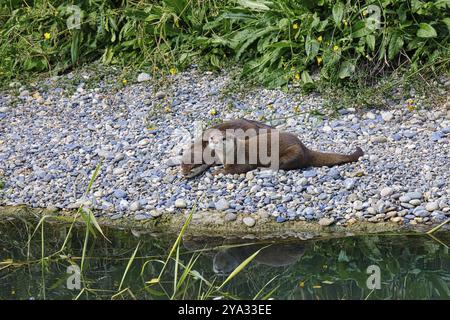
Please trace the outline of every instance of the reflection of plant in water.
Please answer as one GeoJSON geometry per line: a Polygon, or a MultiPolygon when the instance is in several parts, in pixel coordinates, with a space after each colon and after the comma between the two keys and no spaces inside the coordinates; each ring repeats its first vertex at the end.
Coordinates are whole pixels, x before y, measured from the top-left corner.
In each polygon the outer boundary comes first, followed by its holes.
{"type": "MultiPolygon", "coordinates": [[[[79,297],[83,299],[107,298],[186,299],[212,298],[216,296],[231,298],[263,298],[272,297],[278,299],[358,299],[449,298],[450,262],[448,248],[428,237],[420,236],[371,236],[309,241],[287,241],[285,245],[280,241],[274,246],[265,248],[266,243],[239,248],[236,243],[212,242],[203,238],[203,245],[185,247],[182,241],[175,245],[173,237],[161,234],[148,234],[126,230],[116,230],[104,228],[104,232],[110,243],[102,237],[91,238],[85,248],[83,279],[85,289],[79,297]],[[223,285],[230,272],[222,276],[214,275],[213,268],[214,257],[231,255],[235,259],[232,270],[240,269],[223,285]],[[378,265],[381,271],[381,289],[372,291],[366,287],[368,265],[378,265]],[[294,254],[287,259],[271,256],[269,248],[275,248],[274,252],[294,254]],[[251,259],[245,260],[261,248],[265,249],[251,259]],[[149,284],[157,276],[160,281],[149,284]],[[297,250],[286,250],[289,246],[297,250]]],[[[17,216],[13,219],[0,221],[0,298],[43,298],[42,289],[45,284],[47,299],[63,298],[72,299],[78,296],[80,292],[66,289],[66,267],[73,263],[80,265],[85,241],[85,226],[76,224],[71,230],[70,225],[58,223],[50,219],[45,220],[44,247],[39,236],[32,238],[27,247],[30,236],[36,228],[36,222],[17,216]],[[43,246],[46,257],[43,280],[41,276],[41,252],[43,246]],[[64,243],[66,249],[58,255],[50,255],[58,251],[64,243]]],[[[442,233],[438,236],[444,244],[449,242],[450,236],[442,233]]]]}

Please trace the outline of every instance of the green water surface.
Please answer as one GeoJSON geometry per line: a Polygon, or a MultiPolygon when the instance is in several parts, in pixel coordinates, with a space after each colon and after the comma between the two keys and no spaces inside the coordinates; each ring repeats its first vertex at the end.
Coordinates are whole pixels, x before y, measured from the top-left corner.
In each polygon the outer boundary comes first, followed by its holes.
{"type": "Polygon", "coordinates": [[[184,236],[178,249],[174,252],[157,284],[149,281],[157,278],[177,236],[170,236],[159,233],[103,228],[108,241],[97,232],[96,238],[90,235],[87,242],[85,258],[79,289],[73,277],[77,275],[76,266],[80,266],[85,238],[85,227],[81,225],[74,228],[70,234],[65,249],[58,253],[66,238],[70,225],[58,222],[45,222],[42,227],[36,228],[38,221],[16,217],[3,220],[0,224],[0,299],[197,299],[204,298],[251,299],[255,298],[292,299],[448,299],[450,295],[450,233],[436,233],[435,238],[424,235],[376,235],[317,240],[277,239],[261,242],[254,240],[211,238],[184,236]],[[225,285],[219,288],[225,280],[240,264],[259,249],[257,256],[239,273],[225,285]],[[192,267],[185,277],[183,273],[191,261],[192,267]],[[129,261],[138,245],[135,258],[129,261]]]}

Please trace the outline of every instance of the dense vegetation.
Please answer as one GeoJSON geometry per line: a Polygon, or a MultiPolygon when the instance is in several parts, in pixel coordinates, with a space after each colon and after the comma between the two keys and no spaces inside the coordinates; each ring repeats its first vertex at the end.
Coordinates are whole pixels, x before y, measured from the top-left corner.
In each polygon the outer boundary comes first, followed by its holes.
{"type": "Polygon", "coordinates": [[[450,21],[448,14],[450,0],[425,1],[375,0],[362,1],[324,0],[316,1],[270,0],[133,0],[7,0],[0,5],[0,82],[45,72],[56,74],[66,72],[83,63],[99,60],[106,64],[175,71],[195,62],[213,68],[220,68],[229,63],[242,63],[244,73],[270,86],[279,86],[292,81],[308,86],[313,82],[311,75],[320,70],[320,77],[333,82],[344,81],[355,76],[355,70],[361,70],[368,78],[405,65],[409,71],[448,69],[450,53],[449,39],[450,21]]]}

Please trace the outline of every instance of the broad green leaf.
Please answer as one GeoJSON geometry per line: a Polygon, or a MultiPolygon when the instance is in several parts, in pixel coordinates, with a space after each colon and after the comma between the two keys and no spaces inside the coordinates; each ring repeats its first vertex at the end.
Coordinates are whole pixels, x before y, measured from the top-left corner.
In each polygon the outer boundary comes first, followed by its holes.
{"type": "Polygon", "coordinates": [[[446,24],[446,25],[448,29],[449,33],[450,31],[450,18],[447,17],[441,20],[446,24]]]}
{"type": "Polygon", "coordinates": [[[403,38],[400,34],[396,33],[394,33],[391,38],[389,43],[388,50],[388,57],[390,60],[397,56],[397,55],[400,51],[402,48],[404,44],[403,38]]]}
{"type": "Polygon", "coordinates": [[[359,38],[367,35],[371,33],[373,31],[366,27],[366,25],[365,21],[358,21],[354,26],[352,34],[353,39],[354,38],[359,38]]]}
{"type": "Polygon", "coordinates": [[[333,18],[337,26],[340,23],[343,17],[345,7],[343,3],[342,2],[338,2],[333,6],[332,11],[333,18]]]}
{"type": "Polygon", "coordinates": [[[305,43],[305,51],[308,58],[309,59],[314,59],[317,55],[319,51],[319,47],[320,45],[318,41],[314,39],[307,39],[307,41],[305,43]]]}
{"type": "Polygon", "coordinates": [[[238,0],[238,3],[243,7],[256,11],[267,11],[271,9],[265,4],[272,4],[272,2],[268,1],[260,1],[242,0],[238,0]]]}
{"type": "Polygon", "coordinates": [[[419,28],[419,29],[417,32],[417,36],[421,38],[432,38],[437,36],[436,30],[429,24],[425,23],[420,23],[419,28]]]}
{"type": "Polygon", "coordinates": [[[338,75],[340,79],[343,79],[349,77],[355,70],[355,65],[350,61],[344,61],[341,65],[340,70],[338,75]]]}
{"type": "Polygon", "coordinates": [[[373,51],[375,50],[375,36],[373,35],[367,35],[365,38],[367,44],[370,50],[373,51]]]}
{"type": "Polygon", "coordinates": [[[301,74],[301,80],[303,84],[313,83],[313,81],[311,77],[307,71],[303,71],[301,74]]]}
{"type": "Polygon", "coordinates": [[[211,55],[210,60],[211,65],[217,68],[220,68],[220,63],[218,57],[215,55],[211,55]]]}

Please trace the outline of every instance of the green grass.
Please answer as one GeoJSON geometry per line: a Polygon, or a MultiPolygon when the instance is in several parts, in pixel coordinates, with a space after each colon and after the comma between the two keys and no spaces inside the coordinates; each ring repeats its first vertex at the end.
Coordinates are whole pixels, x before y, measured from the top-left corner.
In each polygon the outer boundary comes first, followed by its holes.
{"type": "Polygon", "coordinates": [[[59,0],[10,0],[0,4],[0,85],[6,85],[14,79],[26,79],[66,73],[95,60],[106,65],[116,65],[124,70],[123,77],[132,74],[132,70],[145,70],[152,74],[176,72],[193,63],[215,70],[232,65],[241,65],[241,75],[271,87],[283,86],[289,83],[297,84],[306,90],[314,89],[323,83],[351,85],[370,82],[382,75],[398,70],[413,73],[436,75],[440,72],[447,72],[450,60],[449,37],[450,20],[447,14],[450,4],[448,0],[426,1],[341,1],[333,0],[311,1],[277,0],[267,1],[245,0],[173,0],[145,1],[79,0],[75,9],[70,1],[59,0]],[[74,22],[80,16],[78,28],[71,28],[74,22]]]}

